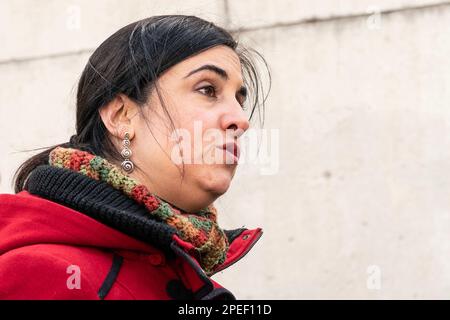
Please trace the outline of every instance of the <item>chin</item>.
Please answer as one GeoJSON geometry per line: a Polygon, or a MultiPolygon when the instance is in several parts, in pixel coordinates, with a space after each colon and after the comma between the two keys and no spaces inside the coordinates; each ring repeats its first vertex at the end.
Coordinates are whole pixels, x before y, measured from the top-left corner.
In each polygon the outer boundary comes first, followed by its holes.
{"type": "Polygon", "coordinates": [[[207,174],[203,176],[201,183],[203,189],[207,191],[208,193],[213,194],[216,198],[220,196],[226,192],[229,188],[234,175],[234,170],[230,170],[229,168],[224,168],[223,167],[219,168],[209,169],[207,174]]]}

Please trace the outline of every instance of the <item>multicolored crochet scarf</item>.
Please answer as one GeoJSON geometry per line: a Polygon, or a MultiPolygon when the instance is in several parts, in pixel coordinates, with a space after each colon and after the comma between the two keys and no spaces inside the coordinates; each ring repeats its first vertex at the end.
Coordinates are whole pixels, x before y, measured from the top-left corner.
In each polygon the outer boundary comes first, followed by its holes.
{"type": "Polygon", "coordinates": [[[144,205],[148,210],[151,216],[177,229],[177,233],[181,239],[192,244],[195,248],[198,257],[197,259],[200,265],[207,274],[211,275],[216,267],[224,262],[229,246],[228,240],[224,232],[217,224],[217,213],[215,207],[211,205],[197,213],[189,213],[179,210],[150,192],[147,188],[136,180],[123,173],[121,168],[109,162],[103,158],[82,150],[71,148],[57,147],[51,151],[49,158],[49,164],[53,166],[73,170],[96,180],[105,181],[114,188],[120,190],[140,204],[144,205]]]}

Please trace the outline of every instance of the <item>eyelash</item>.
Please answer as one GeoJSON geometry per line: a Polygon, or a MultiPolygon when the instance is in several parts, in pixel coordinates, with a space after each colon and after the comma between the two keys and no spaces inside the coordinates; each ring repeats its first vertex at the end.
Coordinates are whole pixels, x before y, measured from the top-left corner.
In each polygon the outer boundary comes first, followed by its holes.
{"type": "MultiPolygon", "coordinates": [[[[212,88],[214,92],[214,96],[212,97],[209,95],[204,93],[200,93],[204,95],[212,98],[215,97],[216,91],[217,90],[215,86],[211,85],[206,85],[208,86],[204,86],[198,89],[197,91],[199,91],[203,89],[210,88],[212,88]]],[[[243,103],[239,102],[239,103],[244,110],[245,108],[245,103],[243,103]]]]}

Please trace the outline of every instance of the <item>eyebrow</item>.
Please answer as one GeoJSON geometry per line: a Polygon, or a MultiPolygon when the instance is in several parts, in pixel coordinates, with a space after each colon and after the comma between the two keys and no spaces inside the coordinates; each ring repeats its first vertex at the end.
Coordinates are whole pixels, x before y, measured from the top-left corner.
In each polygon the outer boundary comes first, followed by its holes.
{"type": "MultiPolygon", "coordinates": [[[[227,72],[223,69],[215,65],[211,64],[205,64],[207,65],[202,65],[202,66],[189,72],[184,78],[187,78],[192,75],[198,72],[206,70],[211,71],[219,75],[222,79],[227,80],[229,79],[227,72]]],[[[245,86],[241,86],[239,90],[238,89],[238,94],[242,95],[245,99],[247,96],[247,89],[245,86]]]]}

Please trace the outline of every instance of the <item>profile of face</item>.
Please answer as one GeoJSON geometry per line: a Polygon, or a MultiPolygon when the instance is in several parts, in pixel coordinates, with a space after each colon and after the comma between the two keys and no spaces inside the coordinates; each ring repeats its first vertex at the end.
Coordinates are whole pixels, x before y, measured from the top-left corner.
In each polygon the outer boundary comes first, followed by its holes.
{"type": "Polygon", "coordinates": [[[166,70],[157,80],[158,91],[153,89],[145,106],[139,106],[127,97],[121,94],[100,110],[101,118],[120,152],[123,138],[127,131],[131,141],[132,161],[137,168],[129,175],[145,185],[153,193],[177,207],[189,212],[194,212],[206,207],[227,191],[235,173],[239,156],[239,138],[249,127],[248,117],[242,107],[246,98],[246,89],[243,82],[240,60],[235,51],[223,44],[206,50],[188,58],[166,70]]]}

